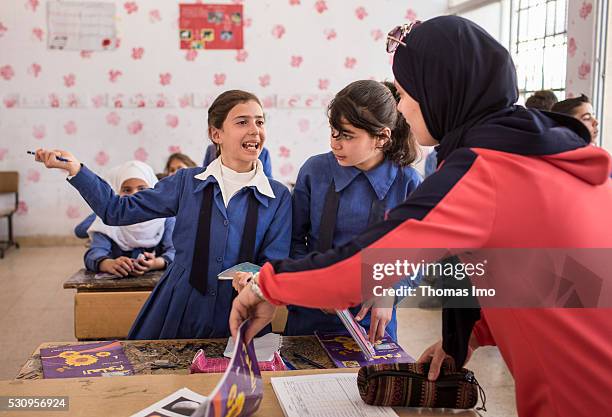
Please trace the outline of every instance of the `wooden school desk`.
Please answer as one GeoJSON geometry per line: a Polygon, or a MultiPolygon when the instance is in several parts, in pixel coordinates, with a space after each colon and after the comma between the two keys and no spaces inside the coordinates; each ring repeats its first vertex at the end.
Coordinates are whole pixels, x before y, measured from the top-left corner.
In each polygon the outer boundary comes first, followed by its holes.
{"type": "MultiPolygon", "coordinates": [[[[76,289],[74,301],[74,321],[75,337],[79,340],[94,340],[125,339],[138,313],[152,290],[162,277],[164,271],[151,271],[140,277],[131,277],[111,279],[95,279],[95,273],[82,269],[68,279],[62,286],[66,289],[76,289]]],[[[272,325],[273,332],[282,333],[287,319],[287,310],[285,306],[277,309],[272,325]]]]}
{"type": "Polygon", "coordinates": [[[63,286],[66,289],[76,289],[74,301],[74,319],[75,337],[79,340],[112,339],[125,339],[138,313],[152,290],[160,279],[164,271],[151,271],[140,277],[132,277],[113,279],[94,279],[95,273],[81,269],[66,281],[63,286]]]}
{"type": "MultiPolygon", "coordinates": [[[[200,348],[204,350],[206,357],[222,357],[227,343],[227,339],[192,339],[186,340],[125,341],[121,341],[126,356],[133,366],[136,375],[179,374],[189,374],[188,368],[195,354],[200,348]],[[168,360],[171,364],[178,365],[174,368],[151,369],[156,360],[168,360]]],[[[334,368],[334,364],[323,349],[315,336],[288,336],[283,338],[283,343],[280,354],[298,369],[314,369],[314,367],[294,356],[296,352],[327,368],[334,368]]],[[[37,348],[23,366],[15,378],[20,380],[43,379],[42,367],[40,359],[40,349],[76,343],[44,343],[37,348]]]]}
{"type": "MultiPolygon", "coordinates": [[[[111,416],[115,417],[128,416],[141,410],[179,389],[185,387],[203,395],[210,394],[223,374],[195,374],[191,375],[140,375],[125,377],[57,379],[0,381],[0,396],[69,396],[69,412],[63,412],[0,412],[0,415],[9,417],[33,417],[50,415],[84,417],[111,416]]],[[[270,381],[270,377],[293,376],[321,373],[356,372],[356,369],[328,369],[275,372],[263,372],[264,396],[260,407],[255,416],[266,417],[283,417],[284,415],[272,388],[270,381]]],[[[419,409],[395,409],[400,417],[419,416],[437,416],[478,417],[477,413],[471,410],[458,411],[419,409]]]]}

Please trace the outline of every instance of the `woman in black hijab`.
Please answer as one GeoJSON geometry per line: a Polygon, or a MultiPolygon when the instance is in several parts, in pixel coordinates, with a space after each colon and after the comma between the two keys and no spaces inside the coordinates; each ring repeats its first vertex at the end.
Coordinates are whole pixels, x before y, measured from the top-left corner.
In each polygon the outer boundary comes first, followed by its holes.
{"type": "MultiPolygon", "coordinates": [[[[478,25],[457,16],[443,16],[415,25],[405,25],[390,31],[387,48],[395,52],[393,70],[401,100],[398,106],[421,145],[438,145],[438,169],[403,203],[389,212],[386,221],[372,226],[365,233],[347,245],[297,261],[286,260],[267,263],[251,281],[251,285],[235,299],[229,325],[233,333],[246,318],[252,318],[251,336],[271,320],[276,305],[291,304],[315,308],[345,308],[362,302],[361,253],[364,249],[399,248],[567,248],[612,247],[612,188],[608,176],[612,163],[607,152],[589,145],[589,133],[579,121],[563,115],[530,110],[514,105],[518,95],[515,70],[508,52],[478,25]]],[[[612,326],[608,309],[549,309],[485,308],[443,311],[443,341],[426,350],[420,360],[431,360],[430,379],[436,379],[441,361],[449,354],[459,366],[464,364],[470,347],[497,345],[514,376],[519,416],[560,416],[603,415],[609,409],[608,396],[612,389],[612,326]]]]}

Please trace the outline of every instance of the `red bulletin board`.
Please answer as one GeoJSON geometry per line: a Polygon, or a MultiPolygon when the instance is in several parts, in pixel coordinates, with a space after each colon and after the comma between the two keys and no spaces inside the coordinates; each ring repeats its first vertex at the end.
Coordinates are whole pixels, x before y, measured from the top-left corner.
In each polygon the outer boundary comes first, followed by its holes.
{"type": "Polygon", "coordinates": [[[242,4],[179,4],[179,29],[180,49],[243,49],[243,25],[244,17],[242,4]]]}

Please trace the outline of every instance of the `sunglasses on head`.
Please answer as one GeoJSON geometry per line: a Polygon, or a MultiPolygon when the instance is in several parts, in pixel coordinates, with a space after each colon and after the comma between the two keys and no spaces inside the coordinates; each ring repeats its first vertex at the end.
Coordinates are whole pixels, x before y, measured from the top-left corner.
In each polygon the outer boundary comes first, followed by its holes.
{"type": "Polygon", "coordinates": [[[416,20],[410,23],[394,27],[388,34],[387,37],[386,49],[388,53],[393,53],[397,49],[399,45],[406,46],[406,44],[403,40],[413,29],[421,24],[421,21],[416,20]]]}

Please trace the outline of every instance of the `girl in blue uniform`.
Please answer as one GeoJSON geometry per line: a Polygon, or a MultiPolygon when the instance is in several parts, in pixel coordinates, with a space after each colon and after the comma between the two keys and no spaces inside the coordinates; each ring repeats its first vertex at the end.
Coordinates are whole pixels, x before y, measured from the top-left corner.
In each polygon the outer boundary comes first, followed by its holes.
{"type": "MultiPolygon", "coordinates": [[[[87,232],[91,238],[91,243],[83,258],[87,269],[94,272],[103,272],[119,276],[136,275],[141,275],[150,270],[157,270],[166,268],[174,259],[175,251],[172,241],[172,235],[175,219],[171,217],[165,219],[161,218],[126,226],[108,226],[102,222],[100,218],[96,218],[88,228],[87,232]]],[[[158,181],[152,168],[148,165],[139,161],[130,161],[110,171],[109,181],[115,192],[121,196],[133,195],[138,192],[154,187],[158,181]]]]}
{"type": "Polygon", "coordinates": [[[158,218],[176,216],[176,221],[173,238],[176,254],[175,259],[151,294],[134,323],[129,335],[131,339],[188,338],[217,338],[229,336],[228,319],[234,294],[231,281],[219,281],[216,276],[225,269],[245,260],[260,264],[272,259],[280,259],[289,255],[291,232],[291,197],[287,188],[278,182],[266,177],[258,157],[265,141],[265,121],[262,106],[257,97],[244,91],[233,90],[220,94],[208,110],[208,130],[210,139],[220,147],[221,155],[206,168],[188,168],[179,170],[175,175],[162,179],[153,189],[140,191],[136,195],[120,197],[115,194],[109,185],[76,160],[75,156],[65,151],[37,150],[37,160],[44,162],[47,167],[63,168],[69,171],[69,180],[104,222],[111,225],[126,225],[158,218]],[[61,156],[71,162],[60,162],[56,156],[61,156]]]}
{"type": "MultiPolygon", "coordinates": [[[[364,231],[370,225],[383,219],[386,211],[401,203],[421,183],[421,176],[410,165],[417,157],[417,148],[406,121],[396,110],[398,98],[393,84],[364,80],[352,83],[339,92],[329,106],[328,115],[331,128],[330,146],[331,152],[310,157],[300,169],[293,194],[293,228],[291,254],[293,258],[299,259],[314,251],[321,252],[347,243],[364,231]]],[[[300,335],[311,334],[315,331],[341,331],[344,327],[333,312],[290,306],[285,333],[289,335],[300,335]]],[[[366,315],[367,308],[358,308],[352,311],[366,328],[370,327],[370,334],[381,338],[386,330],[393,339],[397,340],[396,308],[374,308],[366,315]]]]}

